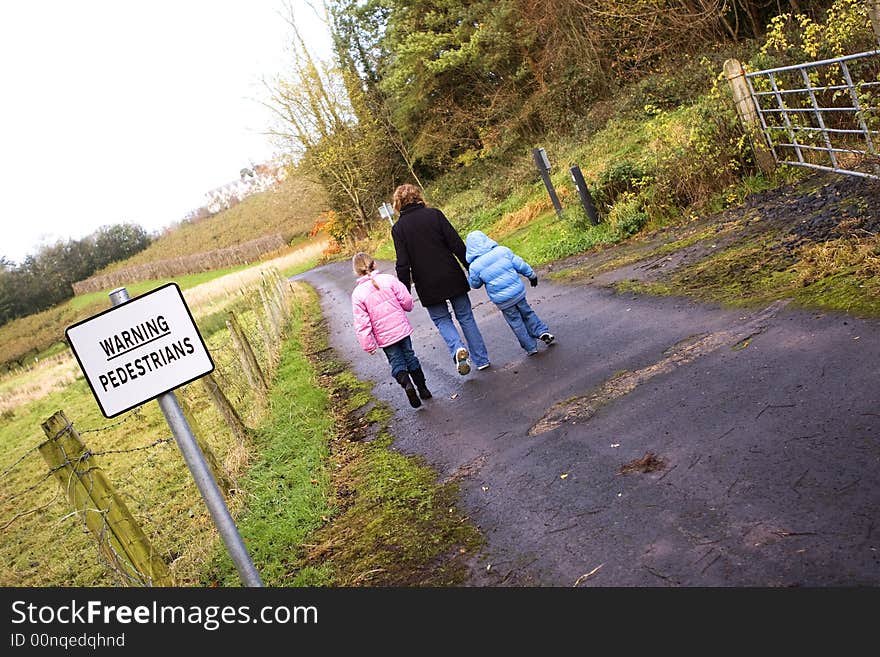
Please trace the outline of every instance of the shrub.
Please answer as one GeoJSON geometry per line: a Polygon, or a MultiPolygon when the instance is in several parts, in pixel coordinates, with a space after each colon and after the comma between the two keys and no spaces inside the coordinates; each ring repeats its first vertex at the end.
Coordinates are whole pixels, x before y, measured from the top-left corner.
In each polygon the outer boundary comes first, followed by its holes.
{"type": "Polygon", "coordinates": [[[816,22],[804,14],[781,14],[773,18],[770,22],[765,41],[758,56],[752,60],[752,68],[763,68],[778,65],[830,58],[872,49],[877,46],[867,16],[867,3],[857,0],[836,0],[826,13],[826,21],[816,22]]]}
{"type": "Polygon", "coordinates": [[[653,177],[647,172],[642,164],[630,161],[611,162],[599,175],[596,184],[595,197],[594,201],[600,206],[611,209],[619,195],[629,192],[633,192],[653,181],[653,177]]]}
{"type": "Polygon", "coordinates": [[[641,197],[631,192],[625,192],[618,199],[608,214],[608,222],[620,238],[625,238],[636,234],[647,222],[649,218],[643,207],[643,202],[641,197]]]}
{"type": "Polygon", "coordinates": [[[339,247],[349,244],[350,245],[357,226],[357,221],[353,218],[333,210],[323,212],[319,221],[323,221],[323,228],[339,247]]]}

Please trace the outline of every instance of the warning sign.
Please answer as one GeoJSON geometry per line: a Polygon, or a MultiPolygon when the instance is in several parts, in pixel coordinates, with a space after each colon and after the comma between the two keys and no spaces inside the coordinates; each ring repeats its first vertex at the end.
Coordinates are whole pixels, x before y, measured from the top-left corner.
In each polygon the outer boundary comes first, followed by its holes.
{"type": "Polygon", "coordinates": [[[69,327],[66,331],[67,339],[103,414],[109,419],[213,371],[214,364],[177,284],[170,283],[69,327]]]}

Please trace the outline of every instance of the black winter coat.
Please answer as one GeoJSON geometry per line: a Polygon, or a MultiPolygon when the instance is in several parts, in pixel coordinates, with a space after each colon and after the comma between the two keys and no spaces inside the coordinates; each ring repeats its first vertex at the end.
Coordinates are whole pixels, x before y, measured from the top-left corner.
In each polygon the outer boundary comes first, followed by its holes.
{"type": "Polygon", "coordinates": [[[440,210],[427,207],[420,203],[407,205],[401,209],[399,218],[391,230],[396,253],[396,272],[399,279],[408,289],[414,284],[422,306],[434,305],[469,292],[470,287],[462,268],[467,268],[465,244],[455,229],[440,210]]]}

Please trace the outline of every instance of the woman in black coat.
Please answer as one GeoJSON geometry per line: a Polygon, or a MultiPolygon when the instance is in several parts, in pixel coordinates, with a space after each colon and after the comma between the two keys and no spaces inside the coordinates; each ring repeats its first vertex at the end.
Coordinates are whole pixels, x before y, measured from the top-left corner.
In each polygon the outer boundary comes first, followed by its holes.
{"type": "Polygon", "coordinates": [[[393,206],[401,215],[391,230],[396,253],[396,274],[408,290],[414,283],[418,297],[445,341],[459,373],[464,375],[470,372],[470,357],[479,371],[490,366],[485,343],[474,318],[468,294],[470,287],[462,267],[467,268],[464,243],[455,229],[439,209],[426,207],[420,188],[410,184],[403,184],[394,191],[393,206]],[[466,347],[449,311],[450,304],[466,341],[466,347]]]}

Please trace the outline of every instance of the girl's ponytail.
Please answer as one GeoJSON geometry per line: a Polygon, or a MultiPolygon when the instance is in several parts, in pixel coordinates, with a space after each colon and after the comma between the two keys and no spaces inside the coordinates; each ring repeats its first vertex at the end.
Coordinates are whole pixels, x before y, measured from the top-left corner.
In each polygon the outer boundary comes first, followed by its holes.
{"type": "MultiPolygon", "coordinates": [[[[373,258],[364,252],[359,252],[353,256],[352,261],[353,270],[356,276],[358,277],[370,274],[375,269],[375,262],[373,258]]],[[[376,289],[380,289],[378,284],[371,276],[371,282],[376,289]]]]}

